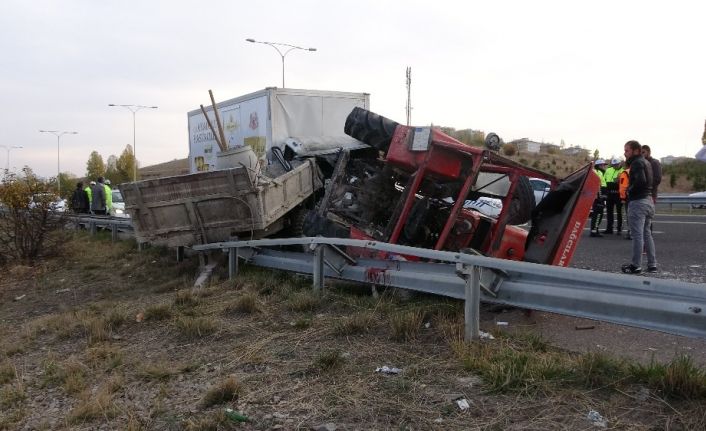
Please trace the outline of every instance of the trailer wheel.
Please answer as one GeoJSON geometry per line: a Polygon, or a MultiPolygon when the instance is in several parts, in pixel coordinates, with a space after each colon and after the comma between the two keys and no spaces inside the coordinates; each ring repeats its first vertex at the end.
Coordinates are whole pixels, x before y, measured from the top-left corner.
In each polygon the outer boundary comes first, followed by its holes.
{"type": "Polygon", "coordinates": [[[344,128],[344,132],[350,136],[363,142],[383,152],[387,151],[391,142],[395,129],[399,124],[389,119],[359,107],[355,107],[351,113],[347,117],[344,128]]]}
{"type": "Polygon", "coordinates": [[[531,213],[535,206],[534,192],[528,178],[524,176],[520,176],[510,206],[508,218],[508,224],[513,225],[517,225],[527,223],[531,218],[531,213]]]}

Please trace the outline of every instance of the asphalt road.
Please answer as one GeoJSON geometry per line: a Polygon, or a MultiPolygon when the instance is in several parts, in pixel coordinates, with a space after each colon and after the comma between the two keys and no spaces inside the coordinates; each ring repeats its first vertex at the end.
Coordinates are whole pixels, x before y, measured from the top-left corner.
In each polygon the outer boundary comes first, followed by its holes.
{"type": "MultiPolygon", "coordinates": [[[[691,215],[659,214],[655,217],[653,229],[659,272],[642,276],[665,278],[697,283],[706,283],[706,214],[702,211],[691,215]]],[[[602,237],[589,237],[589,231],[586,227],[572,262],[572,267],[618,273],[622,264],[630,262],[632,242],[624,239],[621,235],[610,235],[606,234],[602,237]]],[[[643,256],[643,268],[647,265],[646,256],[643,256]]],[[[605,229],[605,217],[601,229],[605,229]]]]}

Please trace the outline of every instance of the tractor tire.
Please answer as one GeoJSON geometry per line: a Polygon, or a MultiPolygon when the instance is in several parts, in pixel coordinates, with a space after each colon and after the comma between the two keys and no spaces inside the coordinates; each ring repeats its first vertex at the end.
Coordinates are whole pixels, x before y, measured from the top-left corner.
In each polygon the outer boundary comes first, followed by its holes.
{"type": "Polygon", "coordinates": [[[531,220],[532,211],[536,205],[535,203],[534,192],[528,178],[524,176],[520,176],[510,206],[508,218],[508,224],[513,225],[518,225],[526,223],[531,220]]]}
{"type": "Polygon", "coordinates": [[[382,152],[386,152],[391,142],[395,130],[399,124],[393,121],[372,112],[356,106],[348,116],[345,123],[344,130],[346,134],[371,146],[382,152]]]}

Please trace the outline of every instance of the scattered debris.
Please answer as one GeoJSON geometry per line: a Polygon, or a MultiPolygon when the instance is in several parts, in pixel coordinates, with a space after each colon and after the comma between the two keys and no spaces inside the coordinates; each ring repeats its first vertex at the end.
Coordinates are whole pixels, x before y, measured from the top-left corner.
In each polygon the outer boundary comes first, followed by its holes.
{"type": "Polygon", "coordinates": [[[498,326],[508,326],[509,324],[508,322],[504,321],[497,321],[496,324],[498,326]]]}
{"type": "Polygon", "coordinates": [[[136,322],[140,323],[140,322],[144,321],[144,313],[141,312],[136,315],[136,322]]]}
{"type": "Polygon", "coordinates": [[[446,401],[451,402],[461,399],[462,399],[465,397],[463,393],[448,393],[450,394],[445,394],[444,397],[446,401]]]}
{"type": "Polygon", "coordinates": [[[237,422],[248,422],[249,418],[238,412],[230,408],[226,408],[225,413],[226,417],[232,421],[237,422]]]}
{"type": "Polygon", "coordinates": [[[598,412],[594,410],[590,410],[587,415],[587,419],[592,422],[593,425],[602,428],[607,428],[608,423],[606,419],[598,412]]]}
{"type": "Polygon", "coordinates": [[[326,423],[321,425],[313,426],[311,429],[315,431],[334,431],[338,428],[337,427],[334,423],[326,423]]]}
{"type": "Polygon", "coordinates": [[[114,334],[110,337],[114,340],[121,340],[122,338],[122,336],[115,334],[114,334]]]}
{"type": "Polygon", "coordinates": [[[468,402],[465,398],[461,398],[461,399],[456,400],[456,403],[460,409],[460,410],[464,411],[469,409],[470,407],[469,403],[468,402]]]}
{"type": "Polygon", "coordinates": [[[575,330],[590,330],[595,329],[595,325],[576,325],[575,328],[575,330]]]}
{"type": "Polygon", "coordinates": [[[467,387],[471,387],[479,385],[482,383],[482,379],[480,377],[474,376],[471,376],[467,377],[458,377],[457,379],[458,383],[462,385],[467,387]]]}
{"type": "Polygon", "coordinates": [[[401,373],[402,369],[393,367],[387,367],[389,366],[385,365],[384,366],[376,368],[375,372],[379,372],[385,374],[397,374],[401,373]]]}
{"type": "Polygon", "coordinates": [[[26,297],[26,294],[24,294],[19,296],[18,296],[14,298],[15,301],[19,301],[26,297]]]}
{"type": "Polygon", "coordinates": [[[424,324],[424,326],[427,330],[428,329],[431,327],[431,323],[429,322],[428,322],[424,324]]]}
{"type": "Polygon", "coordinates": [[[443,419],[441,418],[437,418],[432,422],[439,424],[443,423],[443,419]]]}
{"type": "Polygon", "coordinates": [[[63,289],[59,289],[55,291],[56,294],[68,292],[71,290],[69,288],[65,288],[63,289]]]}
{"type": "Polygon", "coordinates": [[[487,339],[494,340],[495,338],[493,335],[487,332],[481,331],[479,331],[479,335],[481,339],[487,339]]]}
{"type": "Polygon", "coordinates": [[[689,268],[701,268],[702,265],[689,265],[689,268]]]}
{"type": "Polygon", "coordinates": [[[288,418],[289,415],[286,413],[274,412],[272,416],[276,419],[284,419],[288,418]]]}

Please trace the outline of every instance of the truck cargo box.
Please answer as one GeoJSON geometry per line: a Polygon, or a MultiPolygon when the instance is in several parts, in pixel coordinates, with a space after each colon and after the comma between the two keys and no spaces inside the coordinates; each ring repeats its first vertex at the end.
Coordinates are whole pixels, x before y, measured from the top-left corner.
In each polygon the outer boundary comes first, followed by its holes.
{"type": "Polygon", "coordinates": [[[162,178],[123,184],[120,188],[125,201],[125,208],[132,218],[136,239],[140,242],[145,242],[172,247],[230,240],[237,236],[243,239],[258,238],[272,234],[284,226],[283,216],[299,205],[321,187],[313,159],[308,159],[298,163],[290,172],[278,171],[275,165],[260,174],[244,167],[162,178]]]}

